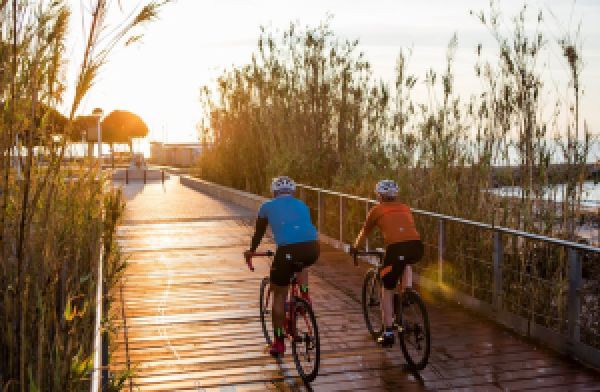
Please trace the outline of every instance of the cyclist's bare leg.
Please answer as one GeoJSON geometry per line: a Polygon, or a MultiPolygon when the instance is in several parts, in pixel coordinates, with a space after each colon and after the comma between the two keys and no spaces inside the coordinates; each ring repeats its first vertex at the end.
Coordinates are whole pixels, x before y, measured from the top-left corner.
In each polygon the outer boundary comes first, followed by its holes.
{"type": "Polygon", "coordinates": [[[274,284],[272,285],[273,293],[272,316],[272,322],[274,330],[277,330],[278,327],[283,329],[285,318],[285,311],[284,306],[288,290],[288,286],[279,286],[274,284]]]}
{"type": "Polygon", "coordinates": [[[304,268],[301,272],[297,273],[297,280],[299,287],[302,287],[302,285],[308,285],[308,269],[306,268],[304,268]]]}
{"type": "Polygon", "coordinates": [[[382,286],[381,299],[381,303],[382,319],[385,327],[390,329],[393,325],[393,302],[395,290],[389,290],[382,286]]]}
{"type": "Polygon", "coordinates": [[[413,278],[412,268],[410,265],[406,265],[402,275],[401,283],[398,288],[400,294],[403,293],[406,288],[412,288],[413,278]]]}

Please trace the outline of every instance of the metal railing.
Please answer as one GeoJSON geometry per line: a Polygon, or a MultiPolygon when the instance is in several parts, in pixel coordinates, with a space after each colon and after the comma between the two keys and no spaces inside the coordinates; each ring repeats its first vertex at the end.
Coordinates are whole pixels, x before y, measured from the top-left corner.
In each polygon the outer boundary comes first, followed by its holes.
{"type": "MultiPolygon", "coordinates": [[[[107,296],[105,291],[103,266],[104,262],[104,236],[102,235],[99,242],[99,251],[97,275],[96,306],[94,337],[93,362],[93,366],[91,378],[90,391],[95,392],[102,391],[106,389],[108,378],[108,331],[104,328],[103,323],[106,313],[106,302],[107,296]]],[[[101,222],[104,222],[104,212],[103,212],[101,222]]]]}
{"type": "MultiPolygon", "coordinates": [[[[129,176],[129,168],[125,168],[125,184],[129,184],[130,181],[129,176]]],[[[144,169],[143,172],[143,182],[145,185],[148,181],[147,176],[147,169],[144,169]]],[[[165,182],[165,170],[163,169],[161,169],[161,181],[163,185],[165,182]]]]}
{"type": "MultiPolygon", "coordinates": [[[[600,282],[582,279],[582,261],[593,262],[594,258],[600,259],[600,248],[447,215],[412,208],[426,247],[425,258],[414,266],[420,283],[481,312],[518,331],[562,351],[578,357],[596,366],[600,366],[600,314],[588,314],[597,310],[600,299],[600,282]]],[[[306,185],[298,184],[298,196],[306,202],[323,238],[339,248],[344,247],[355,238],[369,210],[378,201],[306,185]]],[[[371,237],[366,246],[382,246],[381,239],[371,237]]]]}

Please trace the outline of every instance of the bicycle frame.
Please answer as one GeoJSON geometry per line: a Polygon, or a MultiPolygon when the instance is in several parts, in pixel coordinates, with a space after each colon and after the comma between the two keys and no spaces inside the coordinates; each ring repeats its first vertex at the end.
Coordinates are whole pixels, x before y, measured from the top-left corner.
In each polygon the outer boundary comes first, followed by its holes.
{"type": "MultiPolygon", "coordinates": [[[[298,339],[296,328],[296,298],[299,297],[299,290],[296,273],[294,273],[288,287],[288,292],[285,303],[289,304],[289,305],[286,311],[284,307],[285,315],[285,325],[286,334],[292,339],[298,339]]],[[[258,252],[248,253],[246,256],[246,262],[250,270],[254,272],[254,267],[252,263],[252,257],[274,257],[274,252],[270,250],[263,252],[258,252]]],[[[267,301],[266,306],[273,306],[268,302],[270,301],[271,289],[270,284],[267,294],[267,301]]],[[[314,333],[311,329],[309,333],[314,333]]]]}
{"type": "MultiPolygon", "coordinates": [[[[354,265],[358,267],[358,262],[357,258],[360,256],[378,256],[379,261],[375,267],[380,268],[383,264],[383,259],[385,255],[385,252],[379,251],[357,251],[352,252],[353,255],[354,265]]],[[[401,294],[397,289],[398,284],[394,293],[394,315],[398,324],[402,325],[403,316],[402,312],[398,312],[396,306],[401,294]]],[[[381,297],[381,293],[377,294],[381,297]]]]}

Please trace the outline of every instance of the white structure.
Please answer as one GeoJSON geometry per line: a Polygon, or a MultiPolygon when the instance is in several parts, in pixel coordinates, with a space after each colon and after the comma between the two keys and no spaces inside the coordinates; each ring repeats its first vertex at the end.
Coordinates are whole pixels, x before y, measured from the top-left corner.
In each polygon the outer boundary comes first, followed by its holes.
{"type": "Polygon", "coordinates": [[[129,167],[129,169],[139,169],[143,170],[147,169],[147,168],[145,160],[143,153],[133,153],[131,159],[129,167]]]}
{"type": "Polygon", "coordinates": [[[199,143],[172,143],[150,142],[150,159],[154,164],[172,166],[193,166],[202,152],[202,145],[199,143]]]}

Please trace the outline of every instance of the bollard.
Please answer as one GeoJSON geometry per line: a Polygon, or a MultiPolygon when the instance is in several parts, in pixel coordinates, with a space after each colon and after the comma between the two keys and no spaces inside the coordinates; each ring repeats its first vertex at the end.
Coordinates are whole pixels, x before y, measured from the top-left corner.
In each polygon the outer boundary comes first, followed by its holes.
{"type": "Polygon", "coordinates": [[[129,179],[128,170],[126,167],[125,172],[125,183],[127,184],[129,183],[129,179]]]}
{"type": "Polygon", "coordinates": [[[144,168],[143,175],[143,182],[145,185],[147,181],[146,176],[146,171],[144,168]]]}
{"type": "Polygon", "coordinates": [[[161,170],[162,183],[164,184],[165,180],[165,174],[164,170],[161,170]]]}

